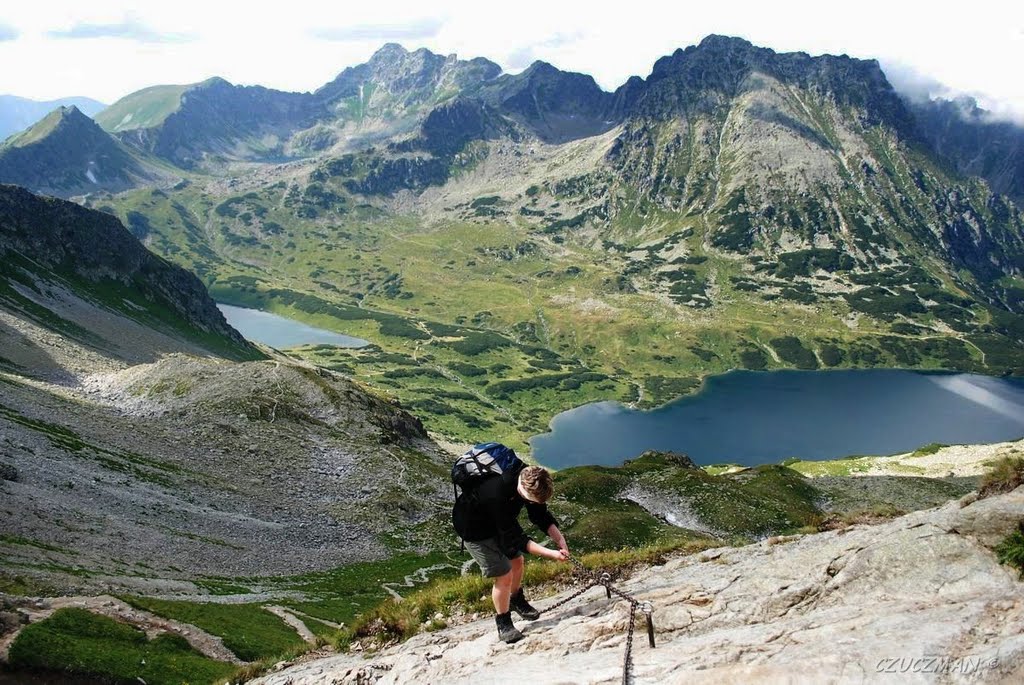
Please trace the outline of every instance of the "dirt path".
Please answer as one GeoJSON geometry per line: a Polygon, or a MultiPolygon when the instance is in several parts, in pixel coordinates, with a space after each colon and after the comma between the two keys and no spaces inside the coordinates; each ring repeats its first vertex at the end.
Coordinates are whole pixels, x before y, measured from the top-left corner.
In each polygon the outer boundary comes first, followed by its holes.
{"type": "Polygon", "coordinates": [[[270,605],[262,607],[267,611],[277,616],[296,631],[303,640],[308,643],[315,643],[317,638],[309,629],[299,616],[293,613],[286,607],[270,605]]]}

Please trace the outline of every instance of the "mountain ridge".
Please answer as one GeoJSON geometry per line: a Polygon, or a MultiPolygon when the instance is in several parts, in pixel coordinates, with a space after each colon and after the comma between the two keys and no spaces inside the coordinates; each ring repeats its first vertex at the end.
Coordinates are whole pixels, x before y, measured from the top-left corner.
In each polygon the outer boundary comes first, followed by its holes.
{"type": "Polygon", "coordinates": [[[8,138],[0,147],[0,182],[22,185],[39,192],[65,197],[103,190],[116,192],[147,183],[154,183],[166,178],[167,174],[140,160],[129,150],[120,145],[73,105],[56,109],[31,127],[8,138]]]}
{"type": "Polygon", "coordinates": [[[87,116],[94,116],[108,105],[96,100],[80,96],[60,98],[53,100],[41,101],[7,94],[9,95],[0,95],[0,142],[12,135],[29,127],[48,113],[62,106],[75,106],[87,116]]]}
{"type": "MultiPolygon", "coordinates": [[[[0,305],[41,327],[76,340],[80,344],[117,356],[121,341],[90,328],[101,319],[96,313],[79,312],[72,320],[67,319],[68,312],[85,307],[108,311],[131,321],[137,321],[217,354],[239,359],[262,356],[230,326],[196,276],[147,251],[115,217],[67,201],[36,196],[18,186],[0,185],[0,251],[6,266],[0,289],[0,305]]],[[[124,350],[132,358],[143,350],[124,350]]]]}

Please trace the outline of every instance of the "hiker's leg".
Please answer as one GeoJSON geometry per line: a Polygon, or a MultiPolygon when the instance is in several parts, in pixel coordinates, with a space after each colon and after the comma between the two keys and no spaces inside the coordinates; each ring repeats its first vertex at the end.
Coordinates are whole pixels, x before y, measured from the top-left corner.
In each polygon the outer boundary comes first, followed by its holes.
{"type": "Polygon", "coordinates": [[[494,578],[494,585],[492,589],[492,598],[497,614],[503,614],[509,612],[510,603],[510,599],[512,592],[512,585],[514,570],[511,570],[503,575],[494,578]]]}
{"type": "Polygon", "coordinates": [[[511,578],[510,593],[513,595],[517,593],[521,586],[524,570],[524,555],[519,555],[511,560],[512,568],[510,572],[512,579],[511,578]]]}

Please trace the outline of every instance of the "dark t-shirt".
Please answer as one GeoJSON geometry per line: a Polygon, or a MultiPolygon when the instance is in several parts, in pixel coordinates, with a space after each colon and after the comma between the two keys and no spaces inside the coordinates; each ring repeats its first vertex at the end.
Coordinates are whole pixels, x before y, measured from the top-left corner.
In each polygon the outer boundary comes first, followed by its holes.
{"type": "Polygon", "coordinates": [[[453,509],[453,525],[460,537],[467,541],[477,541],[495,537],[501,548],[507,555],[512,556],[517,552],[525,552],[529,539],[517,520],[524,505],[532,523],[546,534],[549,527],[557,522],[548,510],[547,505],[525,501],[517,491],[519,473],[526,466],[523,464],[500,475],[494,475],[483,480],[471,491],[460,496],[453,509]]]}

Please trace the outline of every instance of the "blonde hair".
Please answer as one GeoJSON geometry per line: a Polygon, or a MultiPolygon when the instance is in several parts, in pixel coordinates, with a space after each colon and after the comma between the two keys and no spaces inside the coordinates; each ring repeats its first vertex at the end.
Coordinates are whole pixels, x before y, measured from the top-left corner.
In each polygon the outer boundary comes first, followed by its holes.
{"type": "Polygon", "coordinates": [[[549,472],[544,468],[537,466],[527,466],[520,472],[519,481],[525,493],[538,502],[543,503],[548,501],[551,497],[553,493],[553,481],[549,472]]]}

